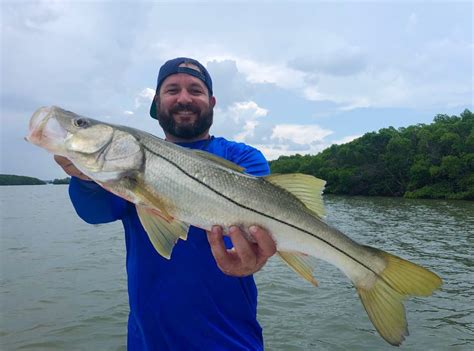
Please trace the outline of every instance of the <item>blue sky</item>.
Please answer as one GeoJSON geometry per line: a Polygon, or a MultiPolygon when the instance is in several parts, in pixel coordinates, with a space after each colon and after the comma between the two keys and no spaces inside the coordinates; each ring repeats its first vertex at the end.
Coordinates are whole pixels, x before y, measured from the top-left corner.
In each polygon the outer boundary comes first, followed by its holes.
{"type": "Polygon", "coordinates": [[[206,65],[213,79],[217,104],[212,134],[248,143],[261,149],[270,160],[282,155],[316,153],[334,143],[344,143],[371,131],[390,126],[398,127],[431,122],[437,113],[459,114],[466,108],[473,110],[473,6],[471,2],[435,1],[324,2],[314,1],[167,2],[111,1],[5,1],[1,3],[1,173],[28,175],[48,179],[65,176],[46,152],[25,142],[29,118],[37,107],[54,104],[84,115],[109,122],[128,125],[163,136],[158,124],[148,116],[148,110],[160,65],[168,59],[180,56],[194,57],[206,65]]]}

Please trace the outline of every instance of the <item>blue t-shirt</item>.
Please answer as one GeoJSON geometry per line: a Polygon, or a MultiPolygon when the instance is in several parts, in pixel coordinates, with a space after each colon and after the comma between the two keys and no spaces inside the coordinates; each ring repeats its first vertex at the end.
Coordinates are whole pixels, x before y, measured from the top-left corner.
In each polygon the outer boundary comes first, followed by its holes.
{"type": "MultiPolygon", "coordinates": [[[[171,260],[164,259],[154,249],[138,218],[135,206],[129,202],[105,190],[93,182],[85,181],[72,177],[69,189],[70,197],[78,215],[87,222],[95,224],[121,220],[124,226],[127,253],[126,262],[130,311],[128,323],[128,350],[263,350],[262,330],[256,318],[257,292],[253,276],[239,278],[226,275],[218,268],[211,252],[206,233],[200,229],[191,226],[187,241],[179,240],[173,250],[171,260]]],[[[245,168],[247,173],[260,176],[270,173],[268,163],[259,151],[247,145],[213,137],[209,140],[180,145],[191,148],[205,150],[229,160],[245,168]]]]}

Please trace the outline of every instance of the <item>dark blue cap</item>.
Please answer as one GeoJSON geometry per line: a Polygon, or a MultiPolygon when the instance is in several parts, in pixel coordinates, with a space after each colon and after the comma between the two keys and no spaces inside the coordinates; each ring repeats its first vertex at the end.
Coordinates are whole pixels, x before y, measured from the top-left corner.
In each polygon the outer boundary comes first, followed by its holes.
{"type": "MultiPolygon", "coordinates": [[[[181,73],[185,73],[193,76],[201,80],[206,86],[209,92],[209,96],[213,95],[212,85],[212,81],[210,76],[208,72],[204,66],[196,60],[190,58],[180,57],[168,61],[163,64],[160,69],[157,80],[157,85],[155,94],[159,94],[159,90],[164,80],[169,76],[173,74],[181,73]],[[179,67],[183,64],[191,64],[199,68],[199,72],[195,69],[188,67],[179,67]]],[[[155,101],[152,102],[150,109],[150,113],[151,117],[157,119],[157,117],[155,101]]]]}

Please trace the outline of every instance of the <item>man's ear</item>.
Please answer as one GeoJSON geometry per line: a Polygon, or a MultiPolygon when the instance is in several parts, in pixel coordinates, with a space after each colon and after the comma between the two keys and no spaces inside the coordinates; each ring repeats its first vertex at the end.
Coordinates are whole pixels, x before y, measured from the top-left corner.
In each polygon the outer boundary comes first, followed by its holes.
{"type": "Polygon", "coordinates": [[[159,95],[159,94],[155,94],[153,101],[153,102],[158,110],[160,102],[159,95]]]}
{"type": "Polygon", "coordinates": [[[211,107],[213,108],[216,104],[216,102],[217,102],[215,97],[213,95],[211,98],[210,96],[209,102],[211,107]]]}

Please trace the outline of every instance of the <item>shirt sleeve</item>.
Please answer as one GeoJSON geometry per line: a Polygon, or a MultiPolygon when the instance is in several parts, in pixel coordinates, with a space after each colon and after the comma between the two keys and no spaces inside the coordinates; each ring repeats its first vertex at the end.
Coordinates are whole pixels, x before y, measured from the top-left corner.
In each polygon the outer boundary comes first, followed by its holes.
{"type": "Polygon", "coordinates": [[[268,162],[260,151],[250,146],[240,143],[236,143],[231,149],[231,161],[245,168],[245,172],[252,175],[257,176],[264,176],[270,174],[270,168],[268,162]]]}
{"type": "Polygon", "coordinates": [[[69,195],[72,203],[79,217],[88,223],[93,224],[105,223],[112,222],[121,218],[127,207],[127,201],[111,193],[100,186],[96,182],[82,180],[76,177],[72,177],[69,187],[69,195]]]}

